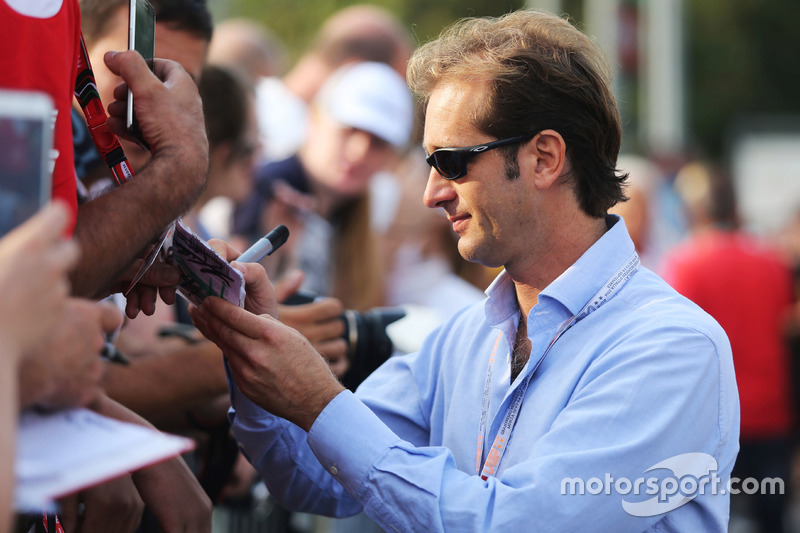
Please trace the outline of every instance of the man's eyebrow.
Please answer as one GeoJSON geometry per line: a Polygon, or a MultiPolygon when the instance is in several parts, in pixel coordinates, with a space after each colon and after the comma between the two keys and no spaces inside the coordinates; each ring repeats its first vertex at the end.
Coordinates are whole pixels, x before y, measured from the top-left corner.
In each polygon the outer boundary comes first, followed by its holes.
{"type": "Polygon", "coordinates": [[[426,143],[424,140],[421,144],[421,146],[426,155],[430,155],[432,153],[436,150],[443,147],[436,145],[430,147],[432,148],[430,152],[426,149],[426,143]]]}

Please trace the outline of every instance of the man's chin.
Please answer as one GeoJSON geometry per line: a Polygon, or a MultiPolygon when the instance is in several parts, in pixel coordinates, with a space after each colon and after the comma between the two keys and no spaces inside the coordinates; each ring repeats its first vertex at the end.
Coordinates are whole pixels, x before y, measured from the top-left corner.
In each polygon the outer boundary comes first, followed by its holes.
{"type": "Polygon", "coordinates": [[[458,240],[458,249],[459,253],[466,261],[473,262],[482,263],[479,251],[475,245],[467,238],[460,236],[458,240]]]}
{"type": "Polygon", "coordinates": [[[490,249],[466,238],[462,235],[458,242],[458,250],[463,259],[467,261],[480,264],[489,268],[498,268],[504,266],[504,262],[498,259],[496,254],[492,254],[490,249]]]}

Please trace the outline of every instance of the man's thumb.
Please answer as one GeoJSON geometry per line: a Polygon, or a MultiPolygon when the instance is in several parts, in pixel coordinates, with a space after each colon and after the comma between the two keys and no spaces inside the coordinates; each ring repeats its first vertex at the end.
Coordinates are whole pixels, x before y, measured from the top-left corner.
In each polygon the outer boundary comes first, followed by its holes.
{"type": "Polygon", "coordinates": [[[139,52],[132,50],[121,52],[110,51],[105,53],[104,58],[106,65],[112,73],[118,75],[127,83],[129,87],[136,84],[137,80],[143,79],[150,71],[149,67],[139,52]]]}

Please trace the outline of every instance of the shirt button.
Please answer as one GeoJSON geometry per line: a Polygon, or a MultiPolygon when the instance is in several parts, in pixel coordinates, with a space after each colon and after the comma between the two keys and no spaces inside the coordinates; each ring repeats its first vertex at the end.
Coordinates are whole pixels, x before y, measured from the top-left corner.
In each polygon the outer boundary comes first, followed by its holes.
{"type": "Polygon", "coordinates": [[[339,472],[337,466],[335,465],[331,465],[329,468],[329,470],[330,474],[334,476],[338,475],[339,472]]]}

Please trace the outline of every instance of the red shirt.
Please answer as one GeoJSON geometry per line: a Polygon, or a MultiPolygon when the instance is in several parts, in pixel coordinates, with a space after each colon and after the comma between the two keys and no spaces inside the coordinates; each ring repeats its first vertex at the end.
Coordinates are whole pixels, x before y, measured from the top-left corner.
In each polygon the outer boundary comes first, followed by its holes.
{"type": "Polygon", "coordinates": [[[784,329],[788,312],[793,302],[793,281],[791,271],[776,254],[743,233],[715,229],[697,235],[671,252],[665,264],[664,277],[676,290],[695,302],[718,321],[730,338],[741,404],[741,437],[748,438],[783,436],[790,431],[792,423],[789,356],[784,329]]]}
{"type": "Polygon", "coordinates": [[[0,87],[24,90],[37,90],[49,94],[53,100],[57,112],[54,135],[54,147],[57,152],[53,174],[52,196],[66,202],[74,214],[68,231],[72,232],[77,211],[77,198],[70,112],[73,99],[80,34],[80,13],[78,0],[0,0],[0,87]]]}

